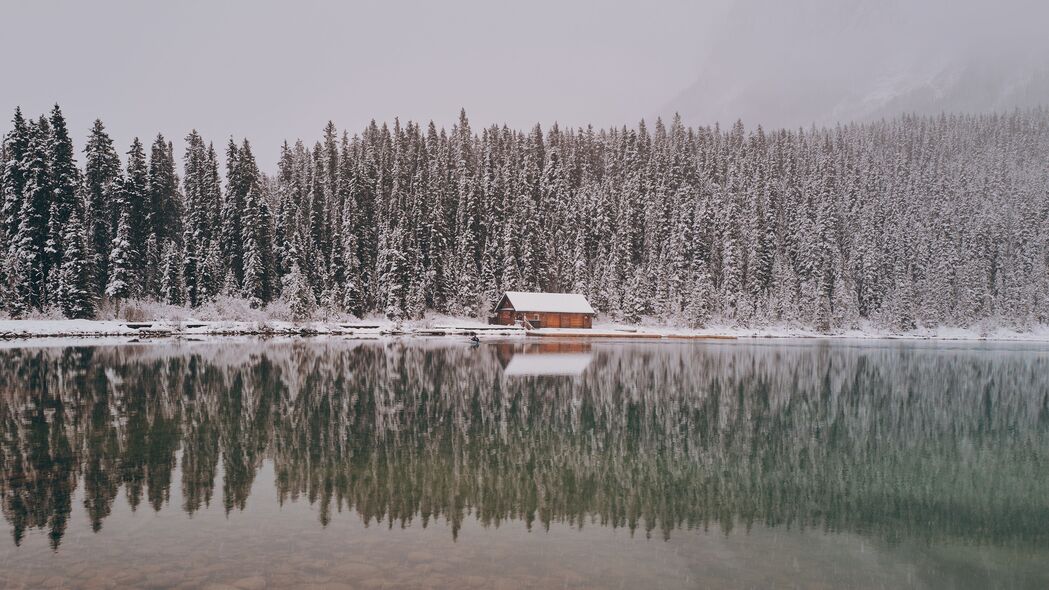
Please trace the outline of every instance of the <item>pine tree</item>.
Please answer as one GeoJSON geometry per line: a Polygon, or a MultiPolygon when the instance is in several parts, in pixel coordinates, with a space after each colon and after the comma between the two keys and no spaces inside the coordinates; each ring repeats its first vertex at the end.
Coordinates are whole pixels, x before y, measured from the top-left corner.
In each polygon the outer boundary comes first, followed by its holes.
{"type": "Polygon", "coordinates": [[[146,240],[144,262],[144,267],[142,271],[142,287],[140,293],[142,296],[159,300],[162,298],[161,285],[163,279],[162,268],[162,246],[155,233],[150,233],[146,240]]]}
{"type": "Polygon", "coordinates": [[[127,249],[125,253],[129,263],[130,281],[129,287],[135,295],[147,292],[145,283],[147,276],[146,270],[150,227],[150,205],[148,191],[148,171],[143,144],[135,137],[127,154],[128,158],[121,199],[118,209],[121,216],[126,212],[128,219],[127,249]]]}
{"type": "Polygon", "coordinates": [[[309,285],[297,262],[294,262],[290,271],[284,278],[285,283],[283,290],[289,302],[292,316],[295,321],[304,321],[311,318],[316,306],[316,303],[312,289],[309,285]]]}
{"type": "Polygon", "coordinates": [[[156,236],[158,243],[162,244],[181,237],[181,215],[179,209],[178,178],[175,168],[175,161],[172,146],[162,135],[158,134],[151,147],[148,169],[149,230],[156,236]]]}
{"type": "Polygon", "coordinates": [[[712,317],[711,308],[715,293],[705,266],[701,263],[692,277],[690,291],[684,312],[687,325],[691,328],[704,328],[712,317]]]}
{"type": "Polygon", "coordinates": [[[161,286],[161,297],[164,302],[173,305],[181,305],[185,304],[183,277],[183,262],[180,257],[178,247],[173,243],[169,242],[165,247],[164,257],[163,278],[161,286]]]}
{"type": "Polygon", "coordinates": [[[3,145],[3,167],[0,171],[0,191],[2,191],[2,210],[0,214],[5,236],[4,243],[8,245],[12,242],[20,224],[26,181],[26,171],[23,166],[27,160],[30,140],[30,129],[20,109],[16,108],[12,123],[13,129],[5,135],[3,145]]]}
{"type": "Polygon", "coordinates": [[[222,244],[222,211],[223,197],[220,178],[218,157],[213,145],[209,144],[205,150],[201,144],[201,167],[199,175],[200,202],[197,207],[200,216],[199,231],[205,238],[196,248],[198,259],[198,275],[196,279],[198,294],[198,303],[214,298],[223,288],[229,268],[229,260],[223,257],[222,244]]]}
{"type": "Polygon", "coordinates": [[[105,293],[109,297],[117,301],[129,298],[135,293],[134,287],[136,279],[130,240],[131,231],[130,222],[131,214],[128,207],[123,207],[117,226],[116,234],[110,251],[109,260],[110,274],[105,293]]]}
{"type": "Polygon", "coordinates": [[[19,304],[15,307],[40,309],[48,303],[47,278],[50,267],[46,249],[48,234],[48,221],[53,187],[48,160],[48,150],[51,139],[50,124],[42,116],[38,122],[29,125],[29,141],[21,167],[26,177],[18,229],[11,243],[20,281],[15,287],[19,304]]]}
{"type": "Polygon", "coordinates": [[[4,308],[16,318],[28,313],[30,306],[27,296],[30,290],[23,275],[15,240],[21,221],[22,208],[25,197],[26,172],[23,168],[29,148],[29,127],[19,108],[16,108],[12,122],[14,128],[5,135],[0,150],[0,258],[0,296],[4,308]]]}
{"type": "Polygon", "coordinates": [[[49,121],[51,132],[48,148],[48,157],[50,168],[52,195],[49,218],[49,236],[47,249],[49,267],[57,269],[61,265],[64,254],[63,238],[67,224],[74,212],[81,208],[79,193],[81,178],[74,159],[74,148],[64,118],[57,103],[52,110],[49,121]]]}
{"type": "Polygon", "coordinates": [[[274,236],[273,243],[275,259],[275,269],[278,276],[283,277],[290,269],[292,262],[293,242],[298,221],[295,182],[296,159],[286,140],[282,145],[276,180],[276,194],[277,200],[274,223],[274,236]]]}
{"type": "Polygon", "coordinates": [[[625,289],[623,302],[621,308],[621,315],[620,319],[625,322],[632,324],[638,323],[645,312],[645,301],[644,284],[645,280],[641,270],[637,270],[632,275],[625,289]]]}
{"type": "Polygon", "coordinates": [[[185,138],[186,148],[184,156],[183,190],[184,200],[182,250],[181,258],[183,264],[182,273],[185,289],[186,303],[194,307],[198,306],[212,294],[205,263],[206,256],[213,239],[212,228],[214,220],[209,187],[209,152],[201,136],[194,129],[185,138]]]}
{"type": "Polygon", "coordinates": [[[61,264],[58,297],[60,306],[65,317],[73,319],[89,319],[94,317],[95,311],[94,279],[92,271],[92,260],[86,248],[85,232],[78,209],[74,208],[66,224],[63,240],[64,251],[61,264]]]}
{"type": "Polygon", "coordinates": [[[385,225],[380,231],[380,248],[377,260],[377,275],[376,279],[380,300],[381,310],[389,320],[403,319],[406,315],[404,280],[405,266],[405,255],[401,248],[403,237],[400,227],[390,227],[385,225]]]}
{"type": "Polygon", "coordinates": [[[115,211],[115,203],[120,199],[119,195],[122,185],[120,160],[101,121],[95,119],[85,150],[85,161],[84,180],[86,195],[86,209],[85,213],[88,247],[93,257],[96,285],[94,293],[100,296],[108,283],[108,258],[115,232],[115,222],[117,218],[115,211]]]}
{"type": "Polygon", "coordinates": [[[261,196],[259,186],[256,182],[247,192],[243,214],[244,222],[241,227],[243,234],[241,241],[243,253],[243,276],[242,291],[252,307],[261,307],[270,301],[272,292],[271,285],[271,241],[268,216],[265,211],[266,207],[261,196]]]}
{"type": "Polygon", "coordinates": [[[254,168],[254,160],[246,140],[242,151],[230,137],[227,149],[227,189],[221,210],[221,251],[229,272],[232,285],[238,289],[244,280],[244,255],[242,218],[248,193],[258,181],[257,172],[254,168]]]}
{"type": "Polygon", "coordinates": [[[343,236],[343,258],[345,262],[345,278],[343,286],[343,295],[342,308],[357,317],[363,317],[366,303],[363,291],[363,280],[358,253],[359,244],[356,233],[348,230],[343,236]]]}
{"type": "MultiPolygon", "coordinates": [[[[192,307],[197,307],[203,302],[202,289],[200,284],[202,260],[198,257],[198,253],[192,230],[187,229],[183,242],[183,251],[181,257],[181,277],[185,295],[184,302],[192,307]]],[[[170,299],[170,294],[165,290],[165,295],[170,299]]],[[[165,272],[166,277],[172,274],[165,272]]]]}

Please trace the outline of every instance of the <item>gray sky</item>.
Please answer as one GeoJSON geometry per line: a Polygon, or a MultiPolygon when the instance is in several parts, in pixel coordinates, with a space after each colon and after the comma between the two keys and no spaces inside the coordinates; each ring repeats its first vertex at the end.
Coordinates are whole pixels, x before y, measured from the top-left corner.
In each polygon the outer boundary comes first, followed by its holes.
{"type": "MultiPolygon", "coordinates": [[[[775,126],[871,116],[893,109],[923,110],[925,103],[975,109],[1009,103],[997,88],[1017,86],[1015,78],[1049,63],[1039,23],[1049,22],[1048,3],[1031,0],[871,0],[737,0],[614,2],[497,2],[141,1],[4,2],[5,27],[0,42],[5,82],[0,89],[0,115],[7,121],[16,104],[33,116],[60,102],[80,149],[92,119],[101,117],[123,152],[133,135],[147,141],[159,131],[177,142],[193,127],[220,145],[231,135],[251,139],[262,167],[272,172],[282,139],[316,140],[327,119],[355,133],[371,119],[433,121],[450,126],[462,105],[476,128],[495,122],[524,129],[534,123],[621,125],[679,110],[690,123],[730,122],[738,117],[775,126]],[[1021,69],[991,82],[947,75],[989,47],[1021,69]],[[953,93],[967,99],[990,86],[992,90],[980,104],[945,100],[953,93]]],[[[1000,75],[996,62],[986,68],[1000,75]]]]}
{"type": "Polygon", "coordinates": [[[328,118],[354,133],[372,120],[433,120],[450,126],[464,106],[475,126],[499,121],[523,128],[538,122],[634,124],[691,84],[699,46],[695,36],[713,18],[702,2],[666,2],[619,8],[608,2],[388,2],[296,2],[136,2],[12,2],[2,10],[8,23],[0,40],[4,62],[5,78],[18,81],[0,88],[0,109],[6,122],[18,103],[29,113],[39,113],[57,101],[62,106],[80,145],[93,118],[100,117],[123,148],[133,135],[182,138],[193,126],[218,144],[231,134],[251,138],[262,165],[271,170],[283,138],[316,139],[328,118]]]}
{"type": "Polygon", "coordinates": [[[757,123],[793,127],[873,119],[905,112],[925,113],[998,111],[1049,102],[1049,3],[1045,0],[735,0],[702,44],[703,51],[695,68],[695,82],[660,111],[664,113],[680,111],[690,123],[729,122],[741,117],[750,127],[757,123]]]}

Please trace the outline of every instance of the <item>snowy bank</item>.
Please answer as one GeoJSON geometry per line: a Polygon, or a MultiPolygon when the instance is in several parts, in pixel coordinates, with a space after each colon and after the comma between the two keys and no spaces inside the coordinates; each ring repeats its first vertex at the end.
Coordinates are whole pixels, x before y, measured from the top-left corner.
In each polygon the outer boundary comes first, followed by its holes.
{"type": "Polygon", "coordinates": [[[518,328],[501,326],[497,329],[468,321],[455,325],[434,326],[426,324],[408,325],[385,321],[340,322],[236,321],[171,321],[167,320],[131,322],[116,320],[0,320],[0,339],[13,339],[51,337],[147,336],[152,337],[208,335],[254,335],[261,336],[294,335],[350,335],[364,337],[407,335],[454,335],[469,336],[480,332],[503,336],[520,334],[525,331],[518,328]]]}
{"type": "Polygon", "coordinates": [[[528,330],[512,326],[491,326],[473,319],[438,317],[419,321],[395,322],[384,319],[368,319],[357,321],[320,321],[299,323],[287,321],[222,321],[189,319],[146,321],[96,320],[0,320],[0,339],[108,337],[186,337],[212,335],[234,336],[331,335],[360,338],[371,338],[393,336],[476,336],[480,338],[497,337],[545,337],[666,340],[711,339],[807,338],[957,340],[964,341],[1026,341],[1049,342],[1049,326],[1040,326],[1028,331],[1017,331],[1001,328],[990,330],[947,328],[919,330],[905,333],[895,333],[868,327],[828,334],[797,327],[781,326],[750,328],[714,326],[696,330],[653,325],[636,326],[598,323],[593,329],[548,329],[528,330]]]}

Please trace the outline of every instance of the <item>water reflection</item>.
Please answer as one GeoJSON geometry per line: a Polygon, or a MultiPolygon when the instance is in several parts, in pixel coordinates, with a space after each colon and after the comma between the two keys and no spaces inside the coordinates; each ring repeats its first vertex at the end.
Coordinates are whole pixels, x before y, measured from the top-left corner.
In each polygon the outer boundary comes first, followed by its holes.
{"type": "Polygon", "coordinates": [[[522,343],[504,343],[499,345],[497,355],[507,377],[543,376],[580,376],[592,362],[591,346],[590,342],[567,341],[526,344],[522,343]]]}
{"type": "Polygon", "coordinates": [[[304,500],[317,507],[320,525],[327,525],[338,512],[353,511],[365,522],[393,526],[447,519],[455,535],[468,517],[491,527],[511,518],[544,529],[554,522],[620,527],[668,538],[675,529],[698,528],[731,532],[756,525],[859,533],[892,543],[906,540],[1036,548],[1049,547],[1049,361],[1045,349],[1014,352],[985,348],[940,349],[906,344],[884,346],[715,344],[599,345],[576,350],[530,349],[512,343],[471,346],[401,342],[297,341],[274,343],[13,349],[0,351],[0,501],[16,546],[30,529],[46,529],[53,548],[60,548],[78,485],[92,530],[105,536],[105,523],[121,493],[132,510],[181,510],[191,514],[218,501],[228,514],[243,509],[263,461],[271,459],[280,502],[304,500]],[[588,366],[573,378],[533,376],[506,379],[518,358],[543,355],[586,357],[588,366]],[[182,506],[169,506],[176,469],[182,506]]]}

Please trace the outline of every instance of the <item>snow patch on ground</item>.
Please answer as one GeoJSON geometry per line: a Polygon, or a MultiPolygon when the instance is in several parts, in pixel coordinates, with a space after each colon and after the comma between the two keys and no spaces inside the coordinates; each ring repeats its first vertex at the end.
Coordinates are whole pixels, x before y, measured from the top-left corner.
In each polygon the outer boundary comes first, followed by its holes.
{"type": "Polygon", "coordinates": [[[66,320],[48,319],[0,320],[0,340],[16,340],[47,338],[120,337],[124,343],[129,338],[186,337],[215,335],[232,336],[238,335],[251,336],[328,335],[359,338],[373,338],[393,336],[449,336],[506,337],[521,336],[609,338],[684,339],[821,338],[955,340],[974,341],[1028,341],[1049,342],[1049,326],[1039,326],[1026,331],[997,328],[970,329],[945,327],[894,333],[869,326],[827,334],[795,326],[748,327],[730,326],[710,326],[699,330],[655,325],[596,324],[592,330],[547,328],[527,331],[519,327],[490,325],[475,319],[446,316],[432,316],[422,320],[398,322],[372,316],[361,320],[297,322],[278,320],[237,321],[182,319],[134,322],[121,320],[66,320]]]}

